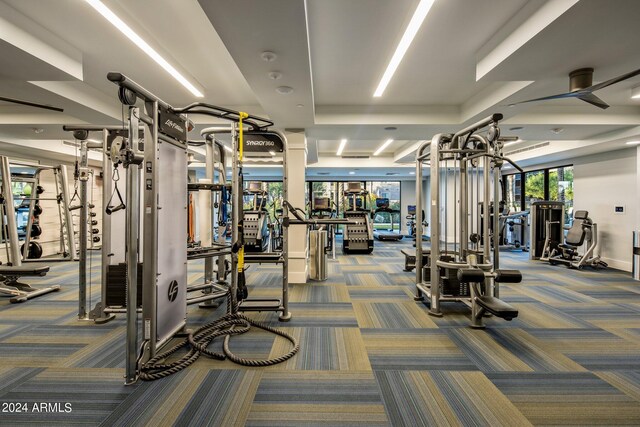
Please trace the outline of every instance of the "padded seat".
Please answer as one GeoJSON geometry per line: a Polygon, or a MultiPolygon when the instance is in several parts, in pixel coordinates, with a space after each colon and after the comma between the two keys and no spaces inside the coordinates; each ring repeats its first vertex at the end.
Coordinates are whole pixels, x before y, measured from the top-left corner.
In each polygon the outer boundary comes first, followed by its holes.
{"type": "Polygon", "coordinates": [[[47,266],[29,266],[31,265],[14,266],[0,265],[0,275],[12,277],[31,276],[45,276],[50,268],[47,266]]]}
{"type": "Polygon", "coordinates": [[[476,296],[475,301],[479,306],[483,308],[488,312],[498,317],[503,318],[506,320],[511,320],[518,316],[518,310],[501,300],[497,298],[490,296],[476,296]]]}

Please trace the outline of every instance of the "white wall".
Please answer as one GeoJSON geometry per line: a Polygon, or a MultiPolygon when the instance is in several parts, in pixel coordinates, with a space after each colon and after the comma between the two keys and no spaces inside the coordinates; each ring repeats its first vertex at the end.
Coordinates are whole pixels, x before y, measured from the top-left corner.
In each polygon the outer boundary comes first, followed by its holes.
{"type": "Polygon", "coordinates": [[[612,267],[631,272],[632,231],[638,228],[638,181],[637,148],[631,148],[606,153],[576,158],[574,162],[574,209],[589,210],[589,216],[598,224],[599,238],[599,251],[604,261],[612,267]],[[625,205],[625,213],[621,215],[613,213],[616,205],[625,205]]]}

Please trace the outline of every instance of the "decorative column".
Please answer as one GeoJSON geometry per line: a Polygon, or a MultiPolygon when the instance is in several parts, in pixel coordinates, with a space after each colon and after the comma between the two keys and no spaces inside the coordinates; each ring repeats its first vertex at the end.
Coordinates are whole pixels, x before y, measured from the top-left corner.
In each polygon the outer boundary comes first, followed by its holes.
{"type": "MultiPolygon", "coordinates": [[[[305,201],[306,180],[305,175],[307,160],[307,150],[306,137],[303,129],[289,129],[285,131],[288,144],[287,171],[288,181],[288,200],[293,206],[305,210],[305,201]]],[[[308,233],[306,225],[291,225],[289,231],[289,283],[306,283],[308,276],[308,266],[307,262],[308,254],[308,233]]]]}

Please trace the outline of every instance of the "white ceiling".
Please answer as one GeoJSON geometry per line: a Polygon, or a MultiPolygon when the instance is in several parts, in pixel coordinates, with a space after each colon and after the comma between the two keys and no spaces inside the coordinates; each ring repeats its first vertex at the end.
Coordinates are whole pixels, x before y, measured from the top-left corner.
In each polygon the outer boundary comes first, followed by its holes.
{"type": "MultiPolygon", "coordinates": [[[[389,137],[395,140],[380,158],[378,169],[399,167],[412,160],[412,147],[440,132],[452,132],[492,112],[504,112],[503,134],[517,135],[532,146],[542,141],[580,141],[592,151],[607,150],[607,140],[640,137],[633,134],[640,124],[640,101],[630,99],[631,88],[640,85],[640,75],[596,93],[612,107],[603,111],[575,99],[552,101],[508,107],[508,103],[568,91],[568,72],[581,67],[595,67],[594,82],[600,82],[640,67],[639,0],[437,0],[381,99],[371,96],[419,0],[125,0],[102,0],[108,6],[205,94],[204,101],[271,117],[279,128],[305,128],[308,140],[318,153],[317,163],[310,165],[310,177],[319,171],[342,177],[348,169],[326,166],[342,138],[349,139],[344,155],[371,154],[389,137]],[[478,64],[504,44],[516,49],[476,82],[478,64]],[[540,14],[551,6],[564,5],[565,12],[541,25],[540,14]],[[533,26],[538,30],[516,41],[517,32],[533,26]],[[284,96],[275,91],[278,86],[291,86],[294,92],[284,96]],[[273,63],[260,59],[265,50],[277,54],[273,63]],[[276,81],[267,76],[274,70],[282,74],[276,81]],[[508,131],[518,125],[524,129],[508,131]]],[[[115,86],[106,80],[107,71],[120,71],[177,107],[194,101],[194,97],[82,0],[0,0],[0,23],[5,30],[0,37],[0,95],[64,107],[64,114],[0,102],[0,141],[28,145],[31,140],[57,140],[70,137],[61,130],[62,123],[118,124],[121,114],[115,86]]],[[[527,163],[547,161],[552,154],[536,149],[522,158],[527,163]]],[[[575,150],[554,151],[553,158],[577,155],[575,150]]],[[[210,118],[197,118],[197,130],[214,123],[210,118]]],[[[350,159],[352,165],[366,168],[369,160],[350,159]]]]}

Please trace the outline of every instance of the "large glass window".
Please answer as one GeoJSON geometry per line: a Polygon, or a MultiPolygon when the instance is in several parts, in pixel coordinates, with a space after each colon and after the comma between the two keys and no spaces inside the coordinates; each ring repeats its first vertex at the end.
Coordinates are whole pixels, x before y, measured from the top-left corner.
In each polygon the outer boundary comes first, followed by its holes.
{"type": "Polygon", "coordinates": [[[373,222],[374,229],[380,229],[398,231],[400,230],[400,181],[392,182],[367,182],[367,187],[369,194],[372,209],[376,210],[376,199],[388,199],[390,209],[396,212],[380,212],[374,215],[373,222]]]}
{"type": "Polygon", "coordinates": [[[519,174],[508,175],[503,177],[504,191],[504,199],[510,211],[518,211],[522,209],[529,210],[533,201],[540,200],[562,201],[565,205],[566,221],[570,220],[573,210],[573,165],[553,168],[537,170],[519,174]]]}
{"type": "Polygon", "coordinates": [[[521,175],[519,174],[505,176],[506,192],[505,197],[505,201],[507,206],[508,212],[518,212],[522,210],[521,175]]]}
{"type": "Polygon", "coordinates": [[[525,173],[525,198],[524,196],[525,208],[526,210],[530,209],[532,202],[540,200],[545,200],[545,175],[543,170],[539,170],[525,173]]]}
{"type": "MultiPolygon", "coordinates": [[[[400,230],[400,215],[399,213],[401,204],[400,193],[400,181],[387,182],[381,181],[373,182],[361,182],[362,188],[368,191],[369,195],[365,202],[367,210],[372,211],[376,209],[376,198],[388,198],[390,209],[399,211],[390,218],[388,213],[381,214],[380,218],[374,221],[374,227],[378,228],[391,229],[392,221],[394,230],[400,230]]],[[[308,184],[309,200],[309,207],[313,205],[313,200],[318,197],[328,197],[332,200],[332,205],[336,210],[336,216],[341,217],[344,211],[348,209],[350,204],[349,199],[344,197],[344,191],[347,187],[347,182],[325,181],[313,181],[308,184]]],[[[343,226],[337,226],[339,233],[343,226]]],[[[359,203],[358,208],[366,208],[359,203]]]]}
{"type": "Polygon", "coordinates": [[[568,167],[555,168],[549,170],[549,200],[556,201],[560,201],[564,202],[565,208],[565,223],[569,223],[573,213],[573,166],[566,166],[568,167]]]}

